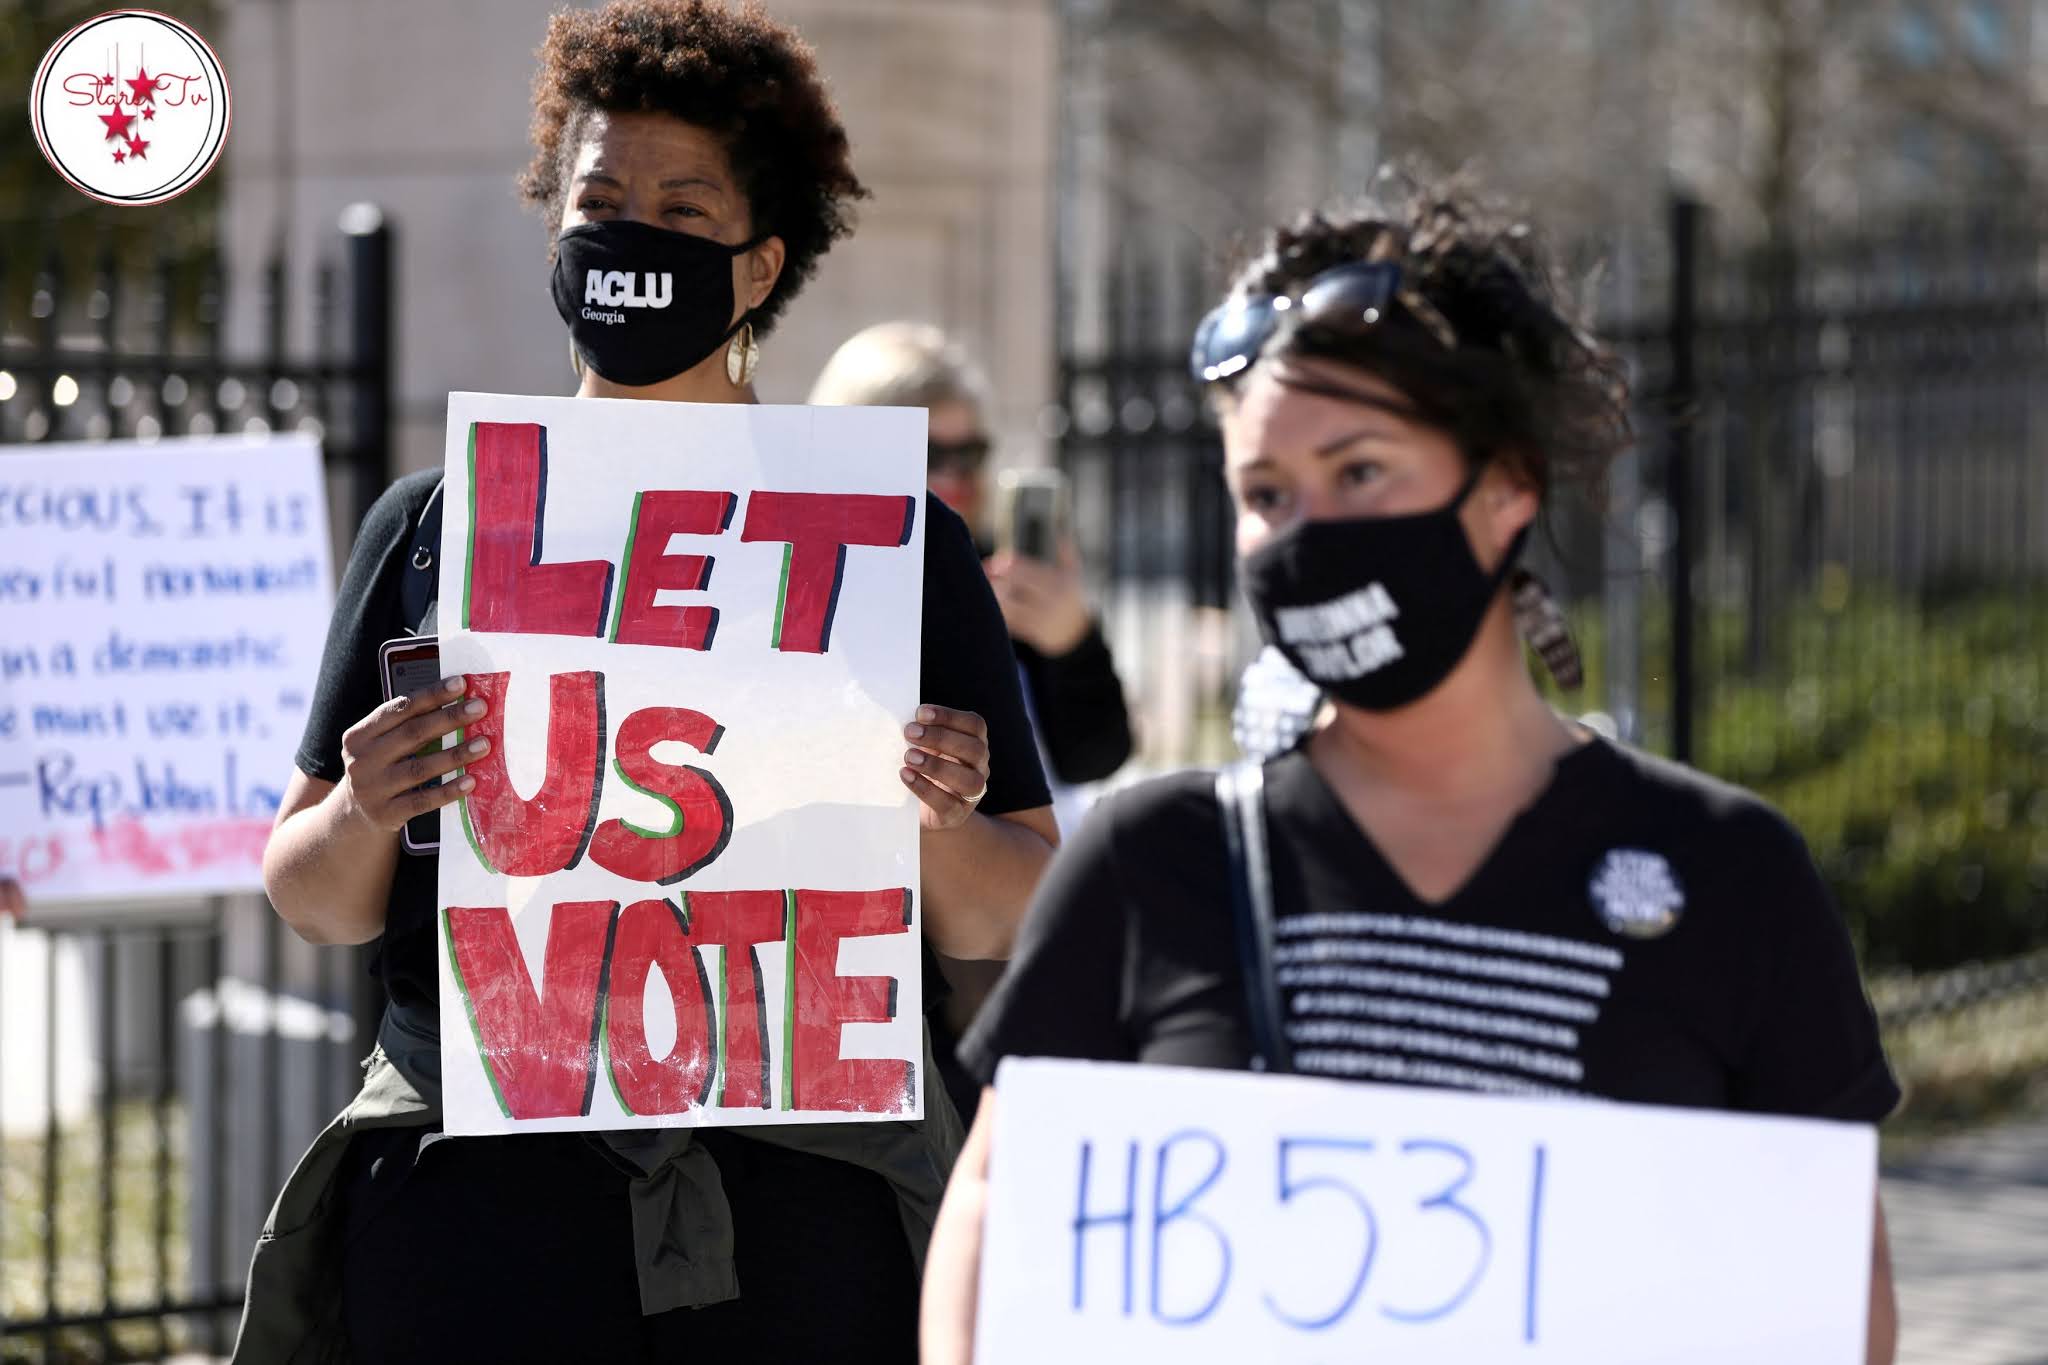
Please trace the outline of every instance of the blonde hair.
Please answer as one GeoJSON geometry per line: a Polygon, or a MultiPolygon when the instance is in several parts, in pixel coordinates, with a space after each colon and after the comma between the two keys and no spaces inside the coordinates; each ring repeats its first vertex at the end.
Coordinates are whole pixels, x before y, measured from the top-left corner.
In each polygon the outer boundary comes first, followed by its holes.
{"type": "Polygon", "coordinates": [[[816,380],[807,401],[815,405],[862,405],[932,407],[949,402],[966,403],[985,424],[990,406],[987,379],[962,348],[934,325],[912,322],[889,322],[868,327],[850,338],[836,350],[816,380]]]}

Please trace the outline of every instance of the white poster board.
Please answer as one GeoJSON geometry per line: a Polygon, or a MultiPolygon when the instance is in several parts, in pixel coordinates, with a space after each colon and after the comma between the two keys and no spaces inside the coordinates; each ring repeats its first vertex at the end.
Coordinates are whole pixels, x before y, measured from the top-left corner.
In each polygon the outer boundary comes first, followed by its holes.
{"type": "Polygon", "coordinates": [[[918,806],[899,778],[917,698],[925,520],[922,410],[714,405],[451,394],[438,616],[444,674],[465,674],[494,711],[465,735],[492,738],[493,754],[467,767],[478,787],[443,813],[439,867],[444,1108],[449,1133],[900,1119],[922,1116],[918,806]]]}
{"type": "Polygon", "coordinates": [[[1723,1365],[1734,1360],[1860,1365],[1864,1352],[1877,1142],[1870,1126],[1583,1101],[1527,1100],[1313,1079],[1071,1062],[1012,1060],[1002,1064],[984,1243],[976,1357],[979,1364],[1396,1360],[1451,1365],[1723,1365]]]}
{"type": "Polygon", "coordinates": [[[300,741],[332,604],[329,528],[318,445],[308,436],[55,444],[0,452],[0,870],[25,884],[32,913],[71,900],[119,902],[261,889],[261,855],[300,741]]]}

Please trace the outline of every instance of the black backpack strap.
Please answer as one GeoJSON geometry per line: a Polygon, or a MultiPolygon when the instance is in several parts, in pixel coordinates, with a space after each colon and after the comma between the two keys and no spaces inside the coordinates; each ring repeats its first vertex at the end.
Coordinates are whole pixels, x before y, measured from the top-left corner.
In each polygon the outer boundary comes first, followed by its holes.
{"type": "Polygon", "coordinates": [[[1253,1070],[1280,1072],[1292,1071],[1291,1050],[1285,1040],[1279,991],[1274,968],[1274,901],[1263,796],[1263,765],[1250,759],[1222,769],[1216,776],[1216,789],[1231,868],[1231,894],[1254,1049],[1253,1070]]]}
{"type": "Polygon", "coordinates": [[[444,480],[436,484],[421,514],[413,536],[400,586],[401,617],[408,631],[414,634],[426,634],[421,629],[429,610],[436,602],[439,578],[437,563],[441,538],[444,480]]]}

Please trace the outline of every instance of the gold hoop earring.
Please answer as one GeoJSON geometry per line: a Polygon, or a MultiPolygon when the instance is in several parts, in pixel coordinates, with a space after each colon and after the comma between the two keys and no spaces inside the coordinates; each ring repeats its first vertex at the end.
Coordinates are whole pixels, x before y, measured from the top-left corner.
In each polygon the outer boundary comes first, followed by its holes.
{"type": "Polygon", "coordinates": [[[726,370],[729,380],[736,388],[750,383],[759,359],[759,347],[755,340],[752,326],[750,322],[744,324],[727,347],[726,370]]]}

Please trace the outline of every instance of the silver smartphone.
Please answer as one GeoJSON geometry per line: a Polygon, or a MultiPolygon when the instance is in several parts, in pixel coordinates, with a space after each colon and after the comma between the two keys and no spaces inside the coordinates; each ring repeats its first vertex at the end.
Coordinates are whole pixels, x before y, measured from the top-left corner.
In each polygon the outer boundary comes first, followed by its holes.
{"type": "MultiPolygon", "coordinates": [[[[386,641],[380,646],[379,655],[385,701],[432,687],[442,680],[437,636],[409,636],[386,641]]],[[[401,829],[401,847],[406,853],[420,855],[437,853],[440,845],[441,811],[437,809],[412,817],[401,829]]],[[[458,735],[450,733],[421,747],[421,755],[454,746],[458,735]]],[[[454,778],[453,772],[431,780],[426,786],[439,785],[454,778]]]]}
{"type": "Polygon", "coordinates": [[[1005,470],[999,477],[998,548],[1047,563],[1057,561],[1059,544],[1067,534],[1068,497],[1066,477],[1060,471],[1051,469],[1005,470]]]}

